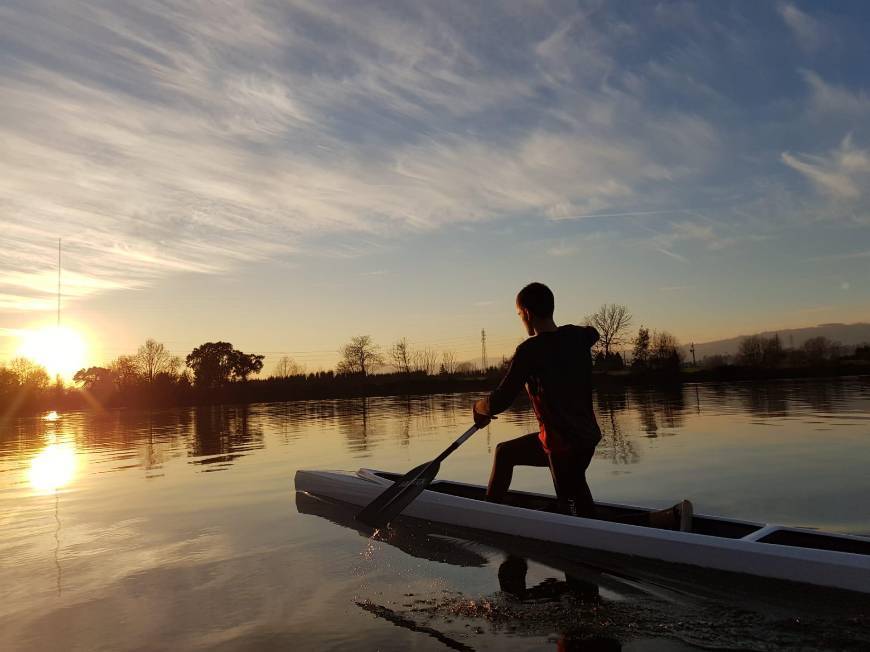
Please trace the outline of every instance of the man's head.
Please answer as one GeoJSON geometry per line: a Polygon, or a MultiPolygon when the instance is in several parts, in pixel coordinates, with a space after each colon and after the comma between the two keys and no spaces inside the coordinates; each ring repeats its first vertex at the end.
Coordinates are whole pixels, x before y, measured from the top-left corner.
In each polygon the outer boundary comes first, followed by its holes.
{"type": "Polygon", "coordinates": [[[524,287],[518,294],[516,300],[517,311],[529,335],[535,335],[537,325],[552,323],[554,308],[554,296],[552,292],[545,284],[534,282],[524,287]]]}

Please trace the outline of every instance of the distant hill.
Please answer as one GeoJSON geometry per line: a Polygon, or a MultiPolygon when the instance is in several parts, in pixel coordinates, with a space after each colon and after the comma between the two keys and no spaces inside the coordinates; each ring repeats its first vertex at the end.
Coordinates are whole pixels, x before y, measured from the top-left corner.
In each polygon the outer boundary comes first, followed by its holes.
{"type": "MultiPolygon", "coordinates": [[[[814,337],[823,336],[849,347],[864,343],[870,343],[870,323],[843,324],[839,323],[830,323],[811,327],[766,331],[758,334],[765,337],[771,337],[775,334],[779,335],[782,345],[787,348],[799,347],[807,340],[814,337]]],[[[741,340],[749,335],[741,335],[733,338],[695,344],[695,354],[698,362],[707,356],[716,355],[736,355],[741,340]]],[[[691,355],[686,345],[682,350],[690,361],[691,355]]]]}

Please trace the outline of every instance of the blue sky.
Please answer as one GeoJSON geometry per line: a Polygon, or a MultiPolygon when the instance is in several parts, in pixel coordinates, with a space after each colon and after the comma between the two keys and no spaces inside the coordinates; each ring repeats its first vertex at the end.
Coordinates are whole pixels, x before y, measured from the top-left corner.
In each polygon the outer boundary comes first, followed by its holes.
{"type": "Polygon", "coordinates": [[[19,330],[53,320],[56,237],[65,239],[64,321],[87,329],[97,361],[131,350],[153,336],[183,355],[205,340],[223,338],[246,350],[295,356],[312,368],[334,364],[336,349],[353,334],[368,333],[385,346],[399,337],[469,358],[478,353],[480,328],[488,329],[491,353],[509,352],[522,335],[512,303],[516,290],[530,280],[543,280],[557,291],[557,321],[580,321],[603,302],[626,303],[639,323],[670,331],[686,343],[784,327],[870,319],[870,43],[870,8],[864,3],[502,2],[45,2],[22,0],[0,4],[0,209],[0,360],[13,356],[19,330]]]}

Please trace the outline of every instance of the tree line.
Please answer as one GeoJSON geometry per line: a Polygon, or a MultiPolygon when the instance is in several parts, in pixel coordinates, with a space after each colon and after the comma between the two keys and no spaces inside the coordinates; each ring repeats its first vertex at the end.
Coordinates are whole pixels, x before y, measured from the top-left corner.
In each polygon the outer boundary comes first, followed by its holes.
{"type": "MultiPolygon", "coordinates": [[[[205,342],[182,358],[171,353],[164,344],[149,338],[132,354],[119,356],[106,365],[79,369],[72,378],[77,388],[66,388],[31,360],[16,358],[0,369],[0,414],[51,404],[79,406],[165,405],[228,401],[239,402],[338,397],[381,393],[390,394],[465,391],[491,388],[511,360],[506,357],[483,370],[477,362],[458,360],[455,352],[414,346],[404,336],[385,348],[378,345],[369,334],[352,337],[338,352],[340,360],[333,370],[310,371],[289,356],[279,358],[267,378],[259,378],[264,368],[265,355],[243,352],[227,342],[205,342]]],[[[633,316],[624,304],[605,304],[585,318],[585,323],[595,327],[601,336],[593,350],[594,370],[601,382],[653,382],[690,377],[694,380],[748,378],[779,373],[802,375],[801,369],[828,372],[839,366],[854,373],[857,367],[845,368],[849,364],[870,366],[870,343],[850,350],[821,336],[809,340],[797,348],[784,348],[778,335],[744,337],[735,356],[709,356],[700,361],[686,362],[684,349],[673,334],[641,325],[633,331],[633,316]]]]}

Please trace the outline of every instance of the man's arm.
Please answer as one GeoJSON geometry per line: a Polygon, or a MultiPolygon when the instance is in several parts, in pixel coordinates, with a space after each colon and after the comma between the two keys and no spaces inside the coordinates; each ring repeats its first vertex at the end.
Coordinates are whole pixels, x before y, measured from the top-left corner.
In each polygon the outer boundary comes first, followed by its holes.
{"type": "Polygon", "coordinates": [[[527,358],[523,351],[518,347],[513,357],[508,370],[496,389],[487,397],[477,401],[474,405],[473,411],[476,424],[480,427],[487,425],[493,416],[506,410],[523,388],[529,373],[527,358]]]}

